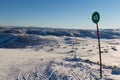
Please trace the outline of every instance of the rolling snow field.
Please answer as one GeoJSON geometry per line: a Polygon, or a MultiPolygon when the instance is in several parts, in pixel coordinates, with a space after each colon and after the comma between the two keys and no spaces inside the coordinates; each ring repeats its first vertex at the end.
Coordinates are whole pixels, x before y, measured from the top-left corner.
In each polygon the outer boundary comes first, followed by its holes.
{"type": "MultiPolygon", "coordinates": [[[[83,38],[77,37],[77,42],[76,41],[76,37],[69,37],[65,36],[59,37],[55,36],[36,36],[38,37],[34,39],[36,40],[40,40],[38,38],[40,37],[41,42],[37,45],[34,45],[32,42],[31,45],[23,46],[26,48],[20,48],[22,47],[16,48],[0,48],[0,80],[116,80],[120,80],[120,39],[101,39],[102,61],[102,72],[103,77],[104,78],[100,79],[100,76],[99,71],[100,73],[99,64],[99,55],[98,50],[97,39],[90,38],[86,37],[83,38]],[[74,58],[75,50],[76,48],[76,58],[74,58]],[[73,45],[73,43],[77,43],[76,45],[73,45]],[[33,45],[35,46],[30,46],[33,45]]],[[[10,47],[10,45],[3,44],[3,41],[8,39],[6,37],[4,40],[0,40],[1,45],[8,46],[10,47]]],[[[10,44],[15,44],[13,43],[18,37],[13,38],[15,39],[10,40],[10,44]]],[[[16,46],[20,44],[19,43],[15,42],[16,46]]],[[[13,36],[9,36],[10,38],[13,36]]]]}

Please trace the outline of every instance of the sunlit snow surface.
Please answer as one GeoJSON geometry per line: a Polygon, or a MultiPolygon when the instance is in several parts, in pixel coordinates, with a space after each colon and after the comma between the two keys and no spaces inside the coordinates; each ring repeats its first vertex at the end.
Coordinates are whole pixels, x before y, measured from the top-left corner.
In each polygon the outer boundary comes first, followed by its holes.
{"type": "MultiPolygon", "coordinates": [[[[87,38],[88,37],[83,38],[77,37],[77,43],[76,47],[77,47],[76,53],[77,57],[75,60],[74,55],[74,51],[72,43],[75,43],[76,41],[76,37],[70,37],[62,36],[64,37],[48,36],[41,36],[37,35],[33,40],[33,42],[35,38],[36,42],[35,44],[36,44],[38,40],[42,40],[41,41],[38,45],[34,45],[34,43],[30,43],[30,45],[24,46],[22,46],[26,48],[20,48],[22,47],[16,48],[1,48],[0,51],[0,80],[99,80],[100,76],[99,75],[99,56],[98,52],[97,39],[87,38]]],[[[119,71],[120,63],[120,39],[101,39],[102,58],[103,70],[103,80],[119,80],[120,78],[120,74],[114,74],[117,73],[119,71]],[[117,71],[115,70],[113,69],[117,69],[117,71]]],[[[12,43],[10,44],[14,44],[11,40],[15,41],[18,37],[13,38],[15,39],[10,40],[12,43]]],[[[16,42],[16,47],[19,43],[16,42]]],[[[12,35],[8,37],[11,39],[12,35]]],[[[0,42],[2,43],[2,39],[0,42]]],[[[4,38],[3,42],[5,40],[4,38]]],[[[1,44],[4,45],[6,44],[1,44]]]]}

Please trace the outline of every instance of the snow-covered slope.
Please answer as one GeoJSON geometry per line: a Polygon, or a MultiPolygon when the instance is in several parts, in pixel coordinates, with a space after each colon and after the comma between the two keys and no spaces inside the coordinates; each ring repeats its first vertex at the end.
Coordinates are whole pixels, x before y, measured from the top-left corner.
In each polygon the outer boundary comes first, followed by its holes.
{"type": "MultiPolygon", "coordinates": [[[[0,80],[99,80],[99,56],[98,52],[97,39],[87,38],[81,38],[77,37],[77,49],[76,53],[77,57],[75,60],[74,56],[74,52],[72,44],[73,43],[76,41],[76,37],[70,37],[62,36],[64,37],[48,36],[36,36],[44,39],[53,40],[48,44],[43,44],[41,47],[41,44],[31,47],[27,47],[24,49],[6,49],[4,48],[0,49],[0,80]],[[54,42],[55,39],[56,42],[54,42]]],[[[102,57],[103,76],[103,80],[119,80],[120,78],[119,74],[116,75],[115,73],[118,73],[113,69],[115,69],[119,68],[120,44],[115,44],[118,43],[119,43],[119,39],[101,39],[102,57]]]]}
{"type": "MultiPolygon", "coordinates": [[[[95,31],[93,30],[81,30],[59,29],[39,28],[19,28],[21,27],[3,28],[1,26],[0,33],[0,64],[0,80],[100,80],[99,69],[99,59],[98,46],[96,36],[97,38],[95,31]],[[77,57],[78,58],[74,58],[75,52],[77,57]],[[33,33],[28,33],[31,32],[33,33]]],[[[120,78],[120,58],[119,60],[120,54],[120,47],[119,30],[107,29],[109,30],[101,30],[101,38],[102,36],[101,40],[102,60],[103,76],[102,80],[119,80],[120,78]],[[104,38],[106,34],[107,36],[108,34],[107,38],[104,38]]]]}

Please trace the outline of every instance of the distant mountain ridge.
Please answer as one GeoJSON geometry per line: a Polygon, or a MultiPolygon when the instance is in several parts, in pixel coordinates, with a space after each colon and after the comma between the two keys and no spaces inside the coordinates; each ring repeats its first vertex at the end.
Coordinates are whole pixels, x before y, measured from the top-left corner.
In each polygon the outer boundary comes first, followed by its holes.
{"type": "MultiPolygon", "coordinates": [[[[97,38],[96,34],[97,36],[96,30],[91,30],[93,29],[89,30],[91,29],[64,29],[50,28],[33,27],[14,27],[16,26],[12,27],[2,27],[1,25],[0,29],[0,33],[7,33],[20,34],[24,34],[22,33],[26,34],[39,35],[46,36],[50,35],[57,36],[67,36],[80,37],[84,37],[97,38]]],[[[113,38],[120,38],[120,29],[100,29],[100,38],[112,39],[113,38]]]]}
{"type": "MultiPolygon", "coordinates": [[[[41,48],[43,44],[44,45],[49,45],[54,43],[55,44],[59,44],[58,41],[60,41],[53,38],[46,38],[49,36],[54,36],[63,37],[61,36],[76,37],[85,38],[87,37],[97,39],[97,35],[96,30],[84,29],[64,29],[50,28],[30,27],[0,27],[0,48],[19,48],[34,47],[38,45],[40,45],[41,48]]],[[[100,35],[101,39],[113,39],[120,38],[120,29],[100,29],[100,35]]]]}

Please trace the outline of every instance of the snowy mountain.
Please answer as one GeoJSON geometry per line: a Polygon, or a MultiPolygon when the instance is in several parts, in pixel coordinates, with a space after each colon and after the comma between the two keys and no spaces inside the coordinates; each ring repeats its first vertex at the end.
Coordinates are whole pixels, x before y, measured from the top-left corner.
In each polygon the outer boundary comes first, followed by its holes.
{"type": "MultiPolygon", "coordinates": [[[[84,37],[97,38],[96,34],[96,30],[82,29],[63,29],[51,28],[47,28],[33,27],[16,27],[12,26],[14,27],[0,27],[0,32],[3,33],[7,33],[20,34],[24,34],[22,33],[26,34],[39,35],[46,36],[50,35],[57,36],[69,36],[80,37],[84,37]]],[[[120,29],[100,29],[100,37],[103,38],[109,39],[114,38],[119,38],[120,36],[120,29]]]]}
{"type": "MultiPolygon", "coordinates": [[[[45,39],[42,37],[39,36],[54,36],[63,37],[61,36],[76,37],[85,38],[87,37],[96,39],[97,38],[96,31],[97,30],[89,30],[85,29],[87,30],[79,29],[62,29],[50,28],[28,27],[18,27],[12,26],[14,27],[0,27],[0,45],[1,43],[0,47],[2,48],[6,47],[4,48],[24,48],[30,46],[35,46],[40,44],[43,45],[47,44],[51,42],[56,42],[57,44],[57,40],[51,39],[53,40],[45,39]]],[[[120,38],[120,29],[101,29],[100,31],[100,35],[101,39],[111,39],[120,38]]]]}
{"type": "Polygon", "coordinates": [[[74,29],[64,29],[44,28],[40,28],[28,27],[30,28],[24,27],[17,27],[13,26],[15,27],[0,27],[0,80],[116,80],[120,80],[120,37],[120,29],[101,29],[100,31],[101,43],[102,66],[102,75],[103,75],[102,79],[100,79],[99,54],[96,31],[94,30],[88,30],[78,29],[80,30],[74,29]],[[76,53],[76,57],[75,59],[75,55],[76,53]]]}

